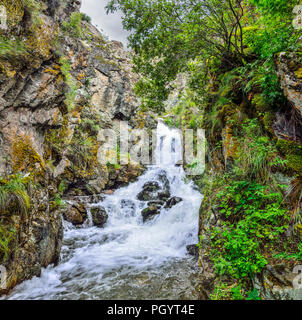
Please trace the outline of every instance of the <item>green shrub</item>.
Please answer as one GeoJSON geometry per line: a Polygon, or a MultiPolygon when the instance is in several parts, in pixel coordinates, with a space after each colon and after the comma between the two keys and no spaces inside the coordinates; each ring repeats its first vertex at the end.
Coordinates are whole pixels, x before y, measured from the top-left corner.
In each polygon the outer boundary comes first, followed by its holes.
{"type": "Polygon", "coordinates": [[[91,17],[84,13],[81,13],[82,19],[82,21],[85,21],[89,23],[91,22],[91,17]]]}
{"type": "Polygon", "coordinates": [[[26,213],[30,206],[30,200],[28,195],[26,186],[27,182],[25,179],[18,175],[11,177],[7,180],[0,178],[0,212],[3,213],[9,212],[10,213],[26,213]]]}
{"type": "Polygon", "coordinates": [[[217,195],[219,215],[223,226],[223,232],[220,227],[213,229],[211,239],[214,246],[212,253],[212,257],[217,273],[221,275],[227,274],[237,279],[241,279],[246,278],[253,274],[261,271],[268,262],[266,257],[263,253],[264,249],[268,246],[272,247],[280,238],[285,232],[288,227],[289,218],[289,213],[283,206],[283,195],[279,192],[273,192],[270,187],[253,182],[245,181],[224,181],[225,186],[217,195]]]}
{"type": "Polygon", "coordinates": [[[0,58],[10,58],[19,57],[21,58],[25,53],[26,55],[27,51],[22,41],[18,39],[15,40],[4,37],[0,37],[0,58]]]}
{"type": "Polygon", "coordinates": [[[70,17],[69,21],[65,21],[62,23],[62,27],[63,31],[64,31],[75,37],[80,38],[83,36],[83,30],[82,32],[81,22],[83,18],[83,14],[79,12],[74,12],[70,17]]]}

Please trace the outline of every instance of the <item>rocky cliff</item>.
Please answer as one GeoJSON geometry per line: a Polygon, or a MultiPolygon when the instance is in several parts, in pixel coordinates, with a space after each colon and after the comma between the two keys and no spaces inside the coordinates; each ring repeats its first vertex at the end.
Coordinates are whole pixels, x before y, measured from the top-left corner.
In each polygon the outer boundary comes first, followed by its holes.
{"type": "Polygon", "coordinates": [[[275,67],[282,90],[278,104],[270,104],[265,101],[262,88],[257,83],[257,73],[253,74],[252,84],[246,92],[241,92],[238,88],[238,73],[226,72],[219,81],[215,78],[209,86],[210,96],[206,108],[207,114],[203,124],[206,130],[208,144],[207,163],[207,170],[202,180],[202,186],[205,197],[200,210],[200,265],[202,271],[200,277],[200,299],[242,299],[247,296],[250,300],[255,299],[277,300],[282,299],[301,299],[302,295],[301,289],[294,287],[298,272],[294,267],[300,262],[301,219],[302,129],[301,107],[302,103],[301,58],[298,54],[283,52],[275,56],[275,67]]]}
{"type": "Polygon", "coordinates": [[[70,213],[71,221],[76,219],[75,215],[83,214],[85,219],[86,209],[81,205],[74,205],[74,197],[83,196],[92,198],[104,190],[113,188],[126,183],[135,178],[143,171],[140,166],[127,166],[101,165],[97,160],[98,150],[105,141],[99,134],[100,129],[112,128],[118,132],[121,120],[129,120],[132,127],[139,126],[144,116],[138,112],[139,103],[133,92],[133,86],[137,79],[136,75],[131,72],[130,54],[124,50],[122,44],[114,41],[105,41],[100,32],[89,23],[90,18],[79,12],[81,2],[77,0],[58,1],[54,0],[0,0],[0,4],[6,8],[7,16],[7,27],[0,32],[0,210],[0,263],[6,267],[8,273],[7,288],[0,293],[6,292],[22,281],[40,274],[41,268],[53,263],[58,263],[63,234],[62,223],[62,213],[67,213],[77,208],[76,214],[70,213]],[[65,198],[69,199],[73,205],[66,206],[65,198]]]}

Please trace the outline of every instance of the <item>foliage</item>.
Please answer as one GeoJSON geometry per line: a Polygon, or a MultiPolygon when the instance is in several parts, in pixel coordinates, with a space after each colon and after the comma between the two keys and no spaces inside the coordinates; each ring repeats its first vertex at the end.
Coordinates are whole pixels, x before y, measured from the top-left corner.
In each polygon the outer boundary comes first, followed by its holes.
{"type": "Polygon", "coordinates": [[[15,40],[11,39],[1,36],[0,39],[0,58],[6,58],[10,59],[13,57],[21,57],[27,52],[25,47],[22,41],[18,39],[15,40]]]}
{"type": "Polygon", "coordinates": [[[293,29],[292,22],[293,16],[292,12],[293,8],[299,1],[295,0],[247,0],[243,1],[231,0],[218,1],[214,0],[200,1],[194,0],[172,1],[158,0],[154,1],[130,0],[110,0],[107,8],[109,12],[120,9],[124,12],[123,26],[132,33],[129,39],[130,46],[135,49],[136,55],[134,59],[136,71],[143,76],[141,80],[136,86],[136,93],[141,96],[144,105],[157,111],[164,111],[164,102],[173,88],[171,84],[178,74],[185,71],[190,71],[189,76],[192,87],[201,93],[201,89],[204,76],[209,77],[214,73],[219,73],[236,68],[242,68],[241,72],[249,83],[252,77],[250,73],[258,72],[258,78],[254,79],[262,90],[262,94],[269,104],[273,105],[277,102],[282,102],[283,97],[278,79],[275,71],[274,58],[276,53],[289,50],[294,51],[299,49],[301,45],[299,41],[302,32],[293,29]],[[192,70],[192,64],[197,63],[198,67],[192,70]],[[196,89],[196,79],[200,83],[196,89]]]}
{"type": "Polygon", "coordinates": [[[81,25],[83,18],[87,21],[89,18],[83,14],[79,12],[73,12],[70,17],[69,20],[70,21],[65,21],[62,23],[62,27],[63,31],[67,32],[72,36],[79,38],[83,37],[83,33],[81,25]]]}
{"type": "Polygon", "coordinates": [[[271,175],[271,168],[275,166],[283,166],[286,162],[280,158],[276,146],[271,141],[269,137],[264,135],[258,120],[256,119],[249,119],[242,124],[240,136],[236,141],[239,145],[237,153],[237,167],[240,171],[241,176],[245,176],[250,178],[254,178],[260,181],[267,182],[267,181],[271,175]]]}
{"type": "Polygon", "coordinates": [[[81,13],[82,19],[82,21],[85,21],[89,23],[91,22],[91,17],[84,13],[81,13]]]}
{"type": "Polygon", "coordinates": [[[16,230],[13,228],[8,228],[4,227],[2,221],[0,221],[0,260],[1,262],[6,260],[7,259],[10,252],[10,245],[15,238],[16,230]]]}
{"type": "Polygon", "coordinates": [[[8,212],[13,213],[26,213],[30,206],[30,200],[27,191],[27,187],[28,179],[24,178],[19,175],[15,175],[8,178],[9,179],[4,179],[0,178],[0,213],[4,213],[8,212]]]}
{"type": "Polygon", "coordinates": [[[263,250],[267,250],[275,244],[285,232],[288,227],[289,217],[288,211],[283,206],[283,198],[281,193],[273,192],[269,187],[254,182],[242,181],[224,181],[225,185],[217,195],[217,198],[220,204],[218,210],[223,227],[223,232],[218,228],[213,230],[211,238],[213,242],[214,248],[212,252],[214,264],[217,272],[221,275],[227,274],[237,279],[242,279],[260,271],[268,262],[267,258],[262,254],[263,250]]]}
{"type": "Polygon", "coordinates": [[[299,262],[301,262],[302,260],[302,243],[299,243],[297,247],[297,248],[296,252],[282,252],[275,255],[275,258],[280,258],[284,260],[293,260],[299,262]]]}
{"type": "Polygon", "coordinates": [[[68,110],[68,111],[72,111],[75,106],[75,100],[77,92],[77,85],[71,74],[71,65],[69,61],[66,57],[61,57],[60,60],[61,67],[61,71],[64,76],[65,82],[68,87],[68,91],[65,94],[66,99],[65,100],[65,104],[68,110]]]}
{"type": "Polygon", "coordinates": [[[244,300],[244,296],[242,294],[242,286],[240,285],[229,285],[225,283],[221,283],[219,286],[215,286],[214,293],[210,295],[211,300],[244,300]]]}
{"type": "Polygon", "coordinates": [[[125,16],[123,22],[124,28],[132,32],[129,38],[130,44],[137,54],[134,59],[137,71],[145,77],[137,84],[136,92],[144,96],[146,105],[158,110],[163,110],[163,103],[171,89],[170,83],[174,80],[179,73],[188,70],[188,63],[201,57],[205,61],[214,57],[218,57],[226,67],[235,66],[245,57],[243,42],[243,29],[244,23],[243,19],[244,9],[240,0],[217,0],[199,1],[195,0],[171,1],[159,0],[155,1],[129,0],[121,0],[117,1],[110,1],[107,7],[108,11],[113,11],[120,7],[125,16]]]}

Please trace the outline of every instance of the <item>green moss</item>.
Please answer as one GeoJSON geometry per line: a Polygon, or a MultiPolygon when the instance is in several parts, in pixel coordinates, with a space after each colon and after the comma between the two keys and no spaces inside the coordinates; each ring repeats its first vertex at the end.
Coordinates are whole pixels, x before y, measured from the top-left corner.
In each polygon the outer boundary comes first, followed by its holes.
{"type": "Polygon", "coordinates": [[[101,56],[100,55],[98,56],[94,57],[102,63],[102,64],[107,65],[111,65],[117,67],[119,67],[118,64],[112,61],[107,60],[101,56]]]}
{"type": "Polygon", "coordinates": [[[293,141],[283,140],[285,139],[279,139],[277,143],[277,146],[280,151],[285,155],[290,155],[288,154],[300,156],[302,157],[302,145],[299,144],[293,141]]]}
{"type": "Polygon", "coordinates": [[[257,111],[262,113],[270,110],[271,109],[269,104],[266,101],[262,94],[256,94],[253,99],[252,102],[255,107],[257,111]]]}
{"type": "Polygon", "coordinates": [[[271,112],[266,112],[264,115],[263,119],[263,123],[265,128],[267,131],[271,131],[272,129],[272,125],[275,117],[273,113],[271,112]]]}
{"type": "Polygon", "coordinates": [[[283,140],[285,139],[279,139],[277,143],[277,146],[280,151],[286,156],[287,163],[287,167],[298,173],[302,173],[302,145],[299,144],[293,141],[283,140]]]}
{"type": "Polygon", "coordinates": [[[296,172],[301,173],[302,173],[302,156],[300,155],[296,155],[290,154],[286,156],[287,164],[288,167],[296,172]]]}

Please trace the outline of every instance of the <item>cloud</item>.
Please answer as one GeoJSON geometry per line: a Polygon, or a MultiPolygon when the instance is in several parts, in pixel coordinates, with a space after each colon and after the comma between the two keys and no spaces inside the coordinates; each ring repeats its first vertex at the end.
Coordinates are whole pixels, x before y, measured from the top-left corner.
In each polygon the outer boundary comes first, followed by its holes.
{"type": "Polygon", "coordinates": [[[90,16],[94,25],[103,33],[108,36],[112,40],[116,40],[122,42],[126,48],[128,42],[127,41],[128,32],[123,29],[122,22],[121,13],[117,12],[113,14],[109,13],[107,16],[106,12],[105,7],[109,0],[82,0],[82,4],[81,11],[85,13],[90,16]]]}

